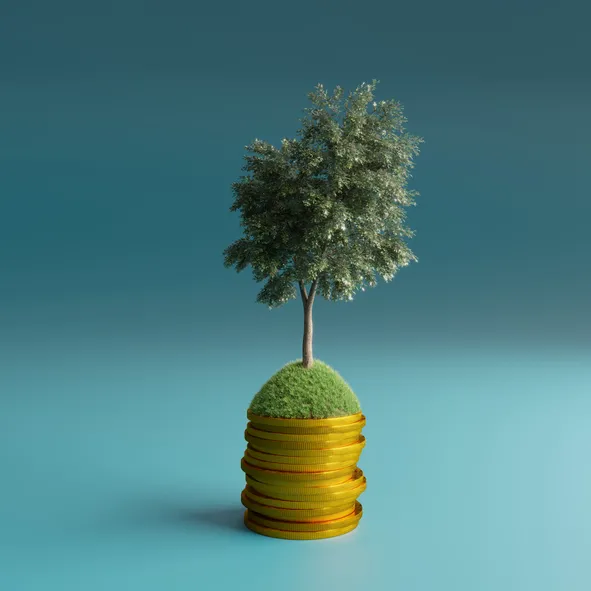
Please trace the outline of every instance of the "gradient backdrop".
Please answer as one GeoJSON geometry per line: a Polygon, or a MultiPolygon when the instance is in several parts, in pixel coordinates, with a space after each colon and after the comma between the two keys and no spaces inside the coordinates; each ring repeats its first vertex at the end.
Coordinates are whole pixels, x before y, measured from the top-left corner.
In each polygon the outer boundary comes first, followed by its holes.
{"type": "Polygon", "coordinates": [[[588,591],[591,587],[591,311],[589,166],[591,113],[590,46],[583,3],[531,3],[258,2],[197,4],[193,2],[58,2],[2,2],[0,11],[0,588],[4,591],[351,590],[392,591],[588,591]],[[377,100],[395,98],[404,104],[410,132],[425,137],[411,186],[422,193],[408,220],[418,233],[411,246],[421,261],[347,303],[316,302],[315,354],[340,372],[360,398],[367,421],[367,445],[360,462],[368,480],[363,519],[354,534],[328,541],[292,542],[261,537],[244,529],[239,498],[245,478],[239,468],[248,401],[281,365],[299,357],[303,318],[299,300],[272,312],[254,301],[259,288],[248,270],[239,275],[222,267],[222,250],[240,235],[239,216],[230,213],[231,185],[242,173],[244,146],[257,137],[275,143],[295,135],[308,93],[318,83],[347,90],[377,77],[377,100]]]}

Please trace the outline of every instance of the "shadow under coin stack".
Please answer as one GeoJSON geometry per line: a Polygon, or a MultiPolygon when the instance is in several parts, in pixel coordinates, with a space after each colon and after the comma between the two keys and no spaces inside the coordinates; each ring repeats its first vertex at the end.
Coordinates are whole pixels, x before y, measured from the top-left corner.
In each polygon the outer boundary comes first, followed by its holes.
{"type": "Polygon", "coordinates": [[[323,419],[285,419],[259,416],[249,412],[245,438],[248,444],[240,465],[246,476],[246,486],[240,499],[245,507],[244,522],[249,529],[259,534],[277,538],[307,540],[333,537],[348,533],[356,528],[362,515],[362,506],[356,499],[366,490],[366,478],[356,464],[366,443],[361,431],[367,421],[361,413],[342,417],[323,419]]]}

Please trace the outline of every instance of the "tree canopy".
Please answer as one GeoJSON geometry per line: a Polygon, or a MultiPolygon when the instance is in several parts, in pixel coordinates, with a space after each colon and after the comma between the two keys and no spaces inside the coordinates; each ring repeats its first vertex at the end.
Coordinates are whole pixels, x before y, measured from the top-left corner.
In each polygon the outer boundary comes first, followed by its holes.
{"type": "Polygon", "coordinates": [[[312,282],[319,293],[327,300],[351,300],[356,292],[376,285],[378,275],[389,282],[401,267],[418,260],[404,241],[415,234],[406,224],[405,207],[414,205],[417,192],[408,189],[407,185],[422,138],[406,134],[402,105],[395,100],[374,102],[374,91],[379,81],[373,80],[371,84],[363,83],[342,102],[343,90],[338,85],[330,96],[320,83],[307,95],[314,106],[306,109],[296,139],[283,139],[280,149],[257,138],[246,148],[251,154],[246,155],[243,170],[250,173],[231,185],[235,198],[230,210],[240,212],[244,236],[224,250],[224,265],[240,271],[251,265],[256,282],[266,281],[256,300],[273,308],[297,297],[297,286],[312,282]]]}

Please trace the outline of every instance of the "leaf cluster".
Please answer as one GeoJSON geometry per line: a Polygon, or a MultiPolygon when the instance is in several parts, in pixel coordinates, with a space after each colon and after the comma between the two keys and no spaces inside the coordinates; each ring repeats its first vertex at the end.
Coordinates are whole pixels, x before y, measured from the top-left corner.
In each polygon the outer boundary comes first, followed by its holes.
{"type": "Polygon", "coordinates": [[[256,300],[274,308],[297,296],[296,284],[316,281],[318,292],[327,300],[351,300],[357,290],[375,286],[378,274],[386,281],[391,280],[399,269],[417,259],[404,241],[415,234],[406,226],[405,207],[414,205],[417,194],[406,187],[422,139],[405,133],[402,106],[395,101],[373,101],[377,79],[370,84],[363,83],[343,101],[343,91],[338,85],[330,96],[320,83],[308,96],[312,104],[305,112],[295,139],[283,139],[279,148],[256,138],[248,147],[243,170],[248,173],[231,185],[235,198],[230,210],[240,212],[244,236],[230,245],[224,252],[224,265],[240,271],[251,265],[256,282],[266,281],[256,300]]]}

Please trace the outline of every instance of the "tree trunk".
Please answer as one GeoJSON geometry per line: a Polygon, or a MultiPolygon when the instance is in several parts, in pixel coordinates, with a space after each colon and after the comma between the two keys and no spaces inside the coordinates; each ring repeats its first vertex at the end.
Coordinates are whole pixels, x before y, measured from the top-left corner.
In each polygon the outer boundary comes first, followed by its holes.
{"type": "Polygon", "coordinates": [[[313,325],[312,314],[313,300],[304,301],[304,328],[302,352],[302,362],[304,368],[310,368],[313,363],[313,354],[312,350],[313,334],[313,325]]]}
{"type": "Polygon", "coordinates": [[[312,347],[313,335],[312,309],[318,282],[318,278],[312,282],[309,294],[306,292],[306,288],[302,280],[299,283],[304,310],[304,331],[302,347],[302,363],[304,368],[310,368],[313,363],[312,347]]]}

